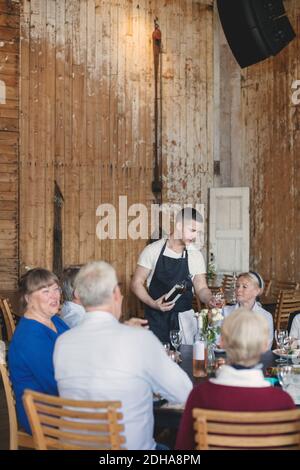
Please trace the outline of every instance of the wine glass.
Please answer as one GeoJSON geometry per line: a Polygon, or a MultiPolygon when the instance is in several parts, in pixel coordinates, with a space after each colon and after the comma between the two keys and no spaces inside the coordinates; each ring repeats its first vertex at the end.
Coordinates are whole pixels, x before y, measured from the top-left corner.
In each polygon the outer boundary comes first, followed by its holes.
{"type": "MultiPolygon", "coordinates": [[[[286,330],[275,330],[275,338],[278,349],[283,352],[285,351],[285,346],[286,340],[288,337],[288,331],[286,330]]],[[[281,357],[278,359],[276,359],[276,362],[280,363],[284,363],[288,360],[282,357],[281,357]]]]}
{"type": "Polygon", "coordinates": [[[225,298],[224,293],[222,289],[221,289],[215,293],[213,297],[214,299],[216,308],[224,309],[222,308],[224,307],[226,302],[225,303],[225,298]]]}
{"type": "Polygon", "coordinates": [[[179,355],[178,348],[180,347],[182,340],[182,335],[180,330],[171,330],[170,333],[170,339],[171,343],[175,350],[176,355],[179,359],[180,353],[179,355]]]}
{"type": "Polygon", "coordinates": [[[294,342],[294,338],[290,336],[286,336],[283,343],[283,348],[284,352],[288,355],[291,352],[293,343],[294,342]]]}
{"type": "Polygon", "coordinates": [[[226,304],[226,299],[224,294],[224,290],[222,288],[216,292],[213,296],[215,306],[221,313],[223,317],[224,315],[224,308],[226,304]]]}
{"type": "Polygon", "coordinates": [[[278,379],[279,383],[285,391],[290,384],[292,379],[292,367],[287,365],[279,367],[277,374],[278,379]]]}

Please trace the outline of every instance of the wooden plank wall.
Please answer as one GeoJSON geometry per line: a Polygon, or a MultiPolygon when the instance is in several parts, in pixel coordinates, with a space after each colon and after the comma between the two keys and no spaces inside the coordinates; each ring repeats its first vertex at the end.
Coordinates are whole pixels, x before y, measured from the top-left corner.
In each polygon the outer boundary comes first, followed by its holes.
{"type": "Polygon", "coordinates": [[[250,219],[251,229],[250,266],[259,271],[267,278],[273,278],[281,280],[300,280],[300,217],[299,208],[300,169],[299,160],[300,146],[299,121],[300,105],[292,104],[292,83],[300,78],[299,56],[300,48],[300,3],[296,0],[288,0],[284,2],[290,20],[298,37],[277,56],[250,67],[241,72],[234,60],[221,32],[220,49],[220,120],[221,124],[219,136],[220,147],[219,156],[221,163],[221,186],[249,186],[251,190],[251,204],[250,219]]]}
{"type": "MultiPolygon", "coordinates": [[[[20,260],[23,265],[52,267],[53,239],[53,201],[54,179],[58,182],[64,197],[63,218],[63,264],[82,263],[94,259],[105,259],[117,266],[127,294],[130,277],[134,270],[138,254],[146,240],[98,240],[96,226],[100,219],[95,213],[99,204],[110,203],[119,209],[119,196],[126,196],[128,208],[132,203],[143,203],[148,209],[153,201],[151,187],[153,168],[154,90],[152,44],[153,19],[157,15],[163,38],[162,92],[163,96],[163,126],[162,139],[164,178],[164,202],[199,202],[200,197],[206,197],[207,175],[211,174],[212,136],[211,114],[212,38],[212,0],[143,0],[136,2],[125,0],[28,0],[22,2],[21,21],[21,36],[20,197],[20,260]]],[[[127,223],[127,215],[122,220],[127,223]]]]}
{"type": "Polygon", "coordinates": [[[18,153],[19,131],[18,111],[19,107],[18,81],[19,41],[19,2],[0,0],[0,85],[1,89],[0,94],[0,291],[12,290],[16,288],[18,273],[18,153]]]}
{"type": "Polygon", "coordinates": [[[163,109],[163,159],[166,164],[164,172],[166,176],[165,185],[166,189],[164,201],[181,205],[189,203],[193,204],[200,203],[207,205],[208,188],[212,185],[213,175],[213,7],[213,1],[173,2],[172,12],[166,12],[168,16],[167,23],[166,52],[163,56],[164,63],[163,82],[163,101],[165,105],[163,109]]]}

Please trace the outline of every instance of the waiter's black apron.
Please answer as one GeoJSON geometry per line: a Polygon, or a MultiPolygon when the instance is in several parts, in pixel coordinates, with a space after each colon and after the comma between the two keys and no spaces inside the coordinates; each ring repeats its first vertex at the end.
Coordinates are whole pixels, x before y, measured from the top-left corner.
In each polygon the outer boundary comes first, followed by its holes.
{"type": "Polygon", "coordinates": [[[192,286],[188,264],[188,254],[185,248],[180,258],[171,258],[163,255],[167,242],[166,242],[161,250],[149,288],[149,295],[155,300],[167,293],[173,288],[175,284],[184,281],[186,282],[186,290],[176,302],[174,307],[171,311],[165,312],[153,309],[145,305],[145,316],[149,323],[150,330],[159,338],[161,342],[170,342],[170,330],[175,329],[179,329],[178,313],[191,309],[193,296],[192,286]]]}

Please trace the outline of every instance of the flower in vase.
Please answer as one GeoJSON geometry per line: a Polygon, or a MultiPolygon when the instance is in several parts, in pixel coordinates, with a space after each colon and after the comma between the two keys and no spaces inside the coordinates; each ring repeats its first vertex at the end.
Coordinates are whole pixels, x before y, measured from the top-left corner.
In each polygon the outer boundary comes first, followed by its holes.
{"type": "Polygon", "coordinates": [[[212,262],[211,261],[208,265],[207,273],[207,277],[209,280],[213,280],[216,276],[217,273],[215,264],[212,262]]]}
{"type": "Polygon", "coordinates": [[[200,317],[202,320],[202,331],[206,338],[208,344],[212,344],[216,342],[221,330],[220,322],[223,320],[222,309],[218,308],[214,308],[210,310],[208,309],[203,309],[199,312],[196,312],[195,315],[199,322],[200,317]]]}

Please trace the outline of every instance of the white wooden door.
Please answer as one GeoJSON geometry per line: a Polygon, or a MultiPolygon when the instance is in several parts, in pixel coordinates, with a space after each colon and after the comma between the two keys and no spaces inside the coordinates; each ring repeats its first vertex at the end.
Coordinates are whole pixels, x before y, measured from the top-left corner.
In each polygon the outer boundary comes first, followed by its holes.
{"type": "Polygon", "coordinates": [[[209,220],[209,260],[214,262],[218,273],[244,272],[249,270],[249,188],[245,187],[241,188],[210,188],[210,195],[209,220]]]}

